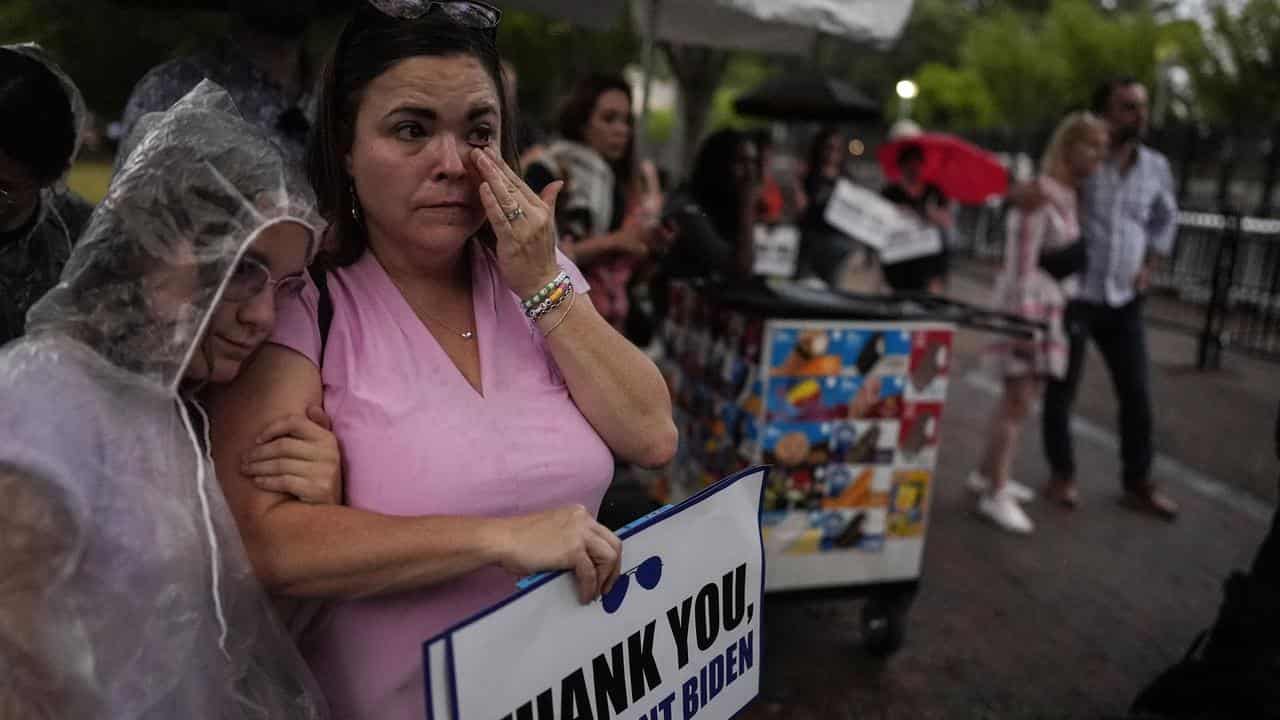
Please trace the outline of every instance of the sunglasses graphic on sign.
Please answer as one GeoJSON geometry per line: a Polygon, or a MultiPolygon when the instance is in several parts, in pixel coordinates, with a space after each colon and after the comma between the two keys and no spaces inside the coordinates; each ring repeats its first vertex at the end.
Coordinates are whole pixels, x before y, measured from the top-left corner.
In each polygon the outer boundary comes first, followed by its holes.
{"type": "Polygon", "coordinates": [[[627,593],[630,583],[630,576],[634,574],[639,585],[646,590],[652,590],[658,585],[661,579],[663,565],[661,559],[657,556],[651,556],[636,566],[622,573],[609,591],[602,596],[601,600],[603,608],[607,614],[613,614],[619,609],[627,593]]]}

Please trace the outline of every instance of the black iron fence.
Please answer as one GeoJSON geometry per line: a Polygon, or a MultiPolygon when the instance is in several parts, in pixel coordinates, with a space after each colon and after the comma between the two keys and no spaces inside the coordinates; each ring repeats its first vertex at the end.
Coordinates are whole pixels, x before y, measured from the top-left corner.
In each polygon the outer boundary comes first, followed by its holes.
{"type": "MultiPolygon", "coordinates": [[[[1218,213],[1181,212],[1172,256],[1153,280],[1153,288],[1146,310],[1151,322],[1199,337],[1197,364],[1203,369],[1218,368],[1223,350],[1245,352],[1280,362],[1280,220],[1218,213]]],[[[979,208],[963,208],[959,214],[958,251],[979,259],[997,262],[1003,257],[1005,242],[1004,208],[993,205],[979,208]]]]}

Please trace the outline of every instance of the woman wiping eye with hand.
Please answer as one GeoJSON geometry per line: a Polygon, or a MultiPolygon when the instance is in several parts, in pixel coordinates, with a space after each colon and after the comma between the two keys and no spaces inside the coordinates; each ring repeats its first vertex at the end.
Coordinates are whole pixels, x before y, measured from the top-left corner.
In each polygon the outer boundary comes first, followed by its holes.
{"type": "Polygon", "coordinates": [[[277,596],[328,603],[323,617],[298,638],[301,647],[338,717],[419,719],[424,713],[421,641],[514,592],[519,576],[542,570],[572,570],[581,601],[594,600],[618,578],[620,541],[594,518],[618,459],[655,466],[671,459],[676,439],[668,393],[656,367],[595,311],[591,288],[573,263],[557,251],[552,209],[561,187],[557,182],[535,194],[517,173],[498,55],[493,43],[499,12],[479,2],[416,3],[383,0],[359,8],[340,36],[325,74],[308,169],[323,213],[333,226],[333,251],[323,256],[323,287],[310,283],[299,298],[281,305],[277,331],[237,381],[211,395],[212,439],[219,472],[259,576],[277,596]],[[342,447],[344,505],[307,504],[260,487],[240,474],[262,422],[323,403],[342,447]]]}

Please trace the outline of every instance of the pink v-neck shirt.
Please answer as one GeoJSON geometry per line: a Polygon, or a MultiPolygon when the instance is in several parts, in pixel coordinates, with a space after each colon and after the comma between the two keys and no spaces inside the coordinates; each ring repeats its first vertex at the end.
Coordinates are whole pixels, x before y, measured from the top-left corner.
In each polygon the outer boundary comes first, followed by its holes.
{"type": "MultiPolygon", "coordinates": [[[[519,299],[503,284],[491,254],[473,241],[471,250],[474,307],[483,397],[468,382],[425,327],[371,252],[354,264],[328,274],[334,313],[323,357],[324,402],[342,449],[347,505],[390,515],[514,516],[579,503],[595,514],[613,474],[614,462],[610,450],[578,409],[539,331],[524,316],[519,299]]],[[[299,643],[326,693],[336,718],[420,719],[425,717],[421,642],[514,592],[517,578],[494,566],[421,590],[382,597],[336,602],[299,643]]],[[[273,342],[288,347],[319,364],[318,290],[309,284],[299,299],[280,303],[273,342]]],[[[563,255],[558,260],[581,292],[589,289],[579,270],[563,255]]]]}

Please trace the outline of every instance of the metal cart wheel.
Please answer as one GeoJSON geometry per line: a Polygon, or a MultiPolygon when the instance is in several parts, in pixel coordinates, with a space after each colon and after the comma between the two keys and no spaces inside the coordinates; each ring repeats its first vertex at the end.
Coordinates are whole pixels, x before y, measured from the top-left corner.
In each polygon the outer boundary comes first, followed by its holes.
{"type": "Polygon", "coordinates": [[[904,644],[906,635],[907,616],[914,597],[914,592],[895,591],[873,594],[862,607],[861,622],[863,645],[869,653],[878,658],[888,658],[899,650],[904,644]]]}

